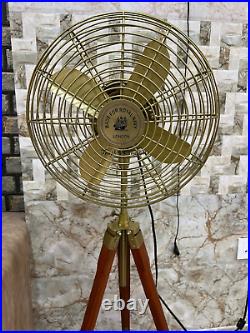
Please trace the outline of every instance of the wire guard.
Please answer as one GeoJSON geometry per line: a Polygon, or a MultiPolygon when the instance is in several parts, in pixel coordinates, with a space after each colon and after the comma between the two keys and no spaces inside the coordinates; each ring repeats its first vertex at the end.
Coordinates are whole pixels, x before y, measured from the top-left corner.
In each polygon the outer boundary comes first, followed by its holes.
{"type": "Polygon", "coordinates": [[[31,139],[38,155],[45,167],[59,183],[78,197],[111,207],[121,207],[121,203],[125,201],[128,208],[144,206],[157,202],[176,193],[195,176],[207,160],[215,140],[219,121],[219,111],[218,94],[214,77],[206,59],[197,46],[183,33],[175,27],[161,20],[143,14],[126,12],[117,12],[95,16],[78,23],[63,33],[52,43],[41,57],[34,71],[29,85],[26,116],[31,139]],[[149,199],[146,199],[141,173],[142,169],[149,199]],[[184,74],[186,66],[186,79],[184,74]]]}

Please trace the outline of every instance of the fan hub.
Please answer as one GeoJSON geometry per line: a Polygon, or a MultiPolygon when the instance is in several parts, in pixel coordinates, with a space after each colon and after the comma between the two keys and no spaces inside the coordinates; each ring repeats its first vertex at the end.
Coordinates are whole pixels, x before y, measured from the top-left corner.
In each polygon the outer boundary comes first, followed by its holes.
{"type": "Polygon", "coordinates": [[[134,103],[124,99],[117,100],[113,100],[103,107],[98,115],[97,124],[97,130],[99,135],[110,144],[115,147],[123,149],[125,148],[129,148],[136,145],[141,139],[144,132],[145,126],[145,119],[142,110],[134,103]]]}

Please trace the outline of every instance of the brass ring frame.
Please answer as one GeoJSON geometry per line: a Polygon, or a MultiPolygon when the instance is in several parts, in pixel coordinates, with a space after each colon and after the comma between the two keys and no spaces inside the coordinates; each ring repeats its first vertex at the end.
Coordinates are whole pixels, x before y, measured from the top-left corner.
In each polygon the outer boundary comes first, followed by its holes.
{"type": "MultiPolygon", "coordinates": [[[[122,198],[126,195],[127,208],[134,208],[157,202],[176,193],[198,173],[210,154],[217,132],[219,120],[219,104],[216,83],[211,69],[205,57],[196,45],[180,30],[168,23],[144,14],[125,12],[117,12],[95,16],[78,23],[61,34],[49,47],[41,57],[34,71],[29,85],[26,116],[30,136],[36,151],[44,166],[60,184],[78,197],[111,207],[121,207],[122,198]],[[192,145],[192,154],[181,163],[169,164],[162,164],[137,146],[132,149],[117,149],[113,156],[113,162],[99,185],[89,184],[79,175],[79,159],[95,135],[95,119],[75,106],[58,93],[52,92],[53,81],[52,76],[64,66],[77,69],[95,79],[98,85],[112,98],[129,98],[123,95],[123,88],[131,74],[144,47],[150,40],[155,40],[167,46],[170,56],[170,71],[161,90],[155,94],[146,106],[140,105],[141,109],[146,109],[147,121],[156,123],[178,136],[192,145]],[[137,156],[142,166],[149,201],[146,199],[137,156]],[[122,190],[122,171],[127,173],[126,194],[122,190]],[[125,170],[121,158],[121,154],[130,161],[125,170]],[[184,75],[185,60],[187,55],[187,79],[184,75]]],[[[103,105],[99,105],[94,111],[96,115],[103,105]]],[[[91,106],[85,103],[84,107],[88,110],[91,106]]]]}

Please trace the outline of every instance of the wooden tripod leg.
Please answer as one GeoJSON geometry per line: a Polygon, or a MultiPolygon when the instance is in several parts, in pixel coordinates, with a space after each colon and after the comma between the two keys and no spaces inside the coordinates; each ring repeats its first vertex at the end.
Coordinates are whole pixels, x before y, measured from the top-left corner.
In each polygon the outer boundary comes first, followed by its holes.
{"type": "MultiPolygon", "coordinates": [[[[119,284],[120,298],[125,301],[126,306],[130,296],[130,251],[127,236],[126,231],[122,231],[122,234],[119,242],[118,253],[118,258],[119,280],[119,284]]],[[[127,305],[121,312],[121,316],[122,330],[130,330],[130,311],[127,309],[127,305]]]]}
{"type": "Polygon", "coordinates": [[[117,239],[109,233],[108,228],[104,237],[103,245],[98,259],[98,260],[96,273],[89,299],[81,328],[81,331],[89,330],[93,330],[95,327],[97,318],[101,304],[108,280],[116,252],[119,238],[117,239]]]}
{"type": "Polygon", "coordinates": [[[157,290],[155,285],[150,267],[150,263],[147,251],[140,230],[139,235],[135,235],[134,238],[138,237],[140,239],[139,246],[133,245],[139,242],[135,241],[130,242],[131,246],[131,249],[133,256],[144,290],[146,296],[149,300],[149,305],[154,321],[157,330],[163,330],[168,331],[168,326],[164,314],[157,290]]]}

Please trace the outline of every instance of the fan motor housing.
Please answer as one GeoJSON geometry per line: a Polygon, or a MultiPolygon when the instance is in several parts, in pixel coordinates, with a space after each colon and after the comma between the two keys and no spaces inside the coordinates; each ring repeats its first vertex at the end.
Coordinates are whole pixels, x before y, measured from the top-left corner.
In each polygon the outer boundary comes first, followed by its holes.
{"type": "Polygon", "coordinates": [[[145,119],[142,110],[134,103],[130,101],[123,99],[118,100],[113,100],[104,106],[101,110],[98,116],[97,123],[97,130],[99,135],[112,146],[119,148],[129,148],[135,146],[142,138],[145,128],[145,119]]]}

